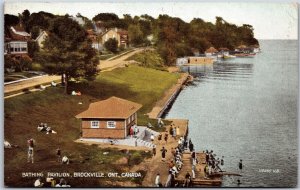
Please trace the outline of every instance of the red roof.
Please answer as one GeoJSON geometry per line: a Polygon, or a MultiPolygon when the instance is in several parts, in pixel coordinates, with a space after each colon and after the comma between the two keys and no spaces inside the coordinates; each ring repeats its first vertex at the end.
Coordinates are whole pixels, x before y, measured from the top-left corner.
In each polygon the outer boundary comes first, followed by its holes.
{"type": "Polygon", "coordinates": [[[139,110],[142,106],[143,105],[134,102],[123,99],[114,96],[104,100],[96,102],[90,104],[88,109],[85,111],[75,116],[77,118],[102,118],[121,119],[126,119],[133,114],[139,110]]]}
{"type": "Polygon", "coordinates": [[[8,41],[26,41],[30,40],[30,34],[29,34],[24,30],[22,26],[18,25],[14,26],[10,26],[5,28],[5,40],[8,41]]]}

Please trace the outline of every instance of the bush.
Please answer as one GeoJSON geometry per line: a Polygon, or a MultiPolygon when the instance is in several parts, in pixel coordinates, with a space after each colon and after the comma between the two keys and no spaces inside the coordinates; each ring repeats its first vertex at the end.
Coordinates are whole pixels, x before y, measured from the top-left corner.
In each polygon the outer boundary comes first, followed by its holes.
{"type": "Polygon", "coordinates": [[[112,38],[108,40],[104,43],[105,48],[110,51],[114,53],[118,52],[117,51],[118,45],[118,41],[116,39],[112,39],[112,38]]]}
{"type": "Polygon", "coordinates": [[[31,68],[30,69],[34,71],[42,71],[43,69],[42,65],[39,63],[34,62],[34,63],[31,64],[31,68]]]}

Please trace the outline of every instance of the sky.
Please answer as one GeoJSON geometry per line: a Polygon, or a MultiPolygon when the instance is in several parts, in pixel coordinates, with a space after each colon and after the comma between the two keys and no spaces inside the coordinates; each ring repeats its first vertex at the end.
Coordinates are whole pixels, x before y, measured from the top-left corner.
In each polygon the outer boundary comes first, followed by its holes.
{"type": "Polygon", "coordinates": [[[241,2],[232,2],[228,3],[224,2],[216,2],[208,3],[192,1],[181,1],[173,2],[169,1],[159,2],[157,1],[151,2],[131,1],[133,0],[114,2],[110,1],[98,2],[81,2],[77,0],[70,2],[62,1],[58,2],[57,0],[47,1],[32,2],[12,0],[6,0],[4,7],[4,13],[17,15],[27,8],[31,13],[36,12],[43,11],[61,15],[69,14],[74,16],[78,13],[91,19],[99,13],[109,12],[117,14],[120,18],[124,14],[129,14],[132,16],[146,14],[150,15],[156,18],[160,14],[167,14],[171,16],[178,17],[187,22],[191,21],[194,18],[201,18],[206,21],[215,23],[215,17],[220,16],[226,21],[237,25],[248,24],[252,25],[254,29],[254,34],[257,39],[298,39],[298,8],[296,3],[265,3],[255,2],[251,3],[241,2]]]}

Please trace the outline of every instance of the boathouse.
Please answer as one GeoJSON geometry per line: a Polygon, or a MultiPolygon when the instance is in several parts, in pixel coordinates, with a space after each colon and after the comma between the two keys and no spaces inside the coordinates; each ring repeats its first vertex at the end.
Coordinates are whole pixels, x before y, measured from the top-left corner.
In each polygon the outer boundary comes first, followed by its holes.
{"type": "Polygon", "coordinates": [[[102,138],[121,139],[125,139],[129,133],[130,127],[131,127],[137,124],[137,111],[143,106],[137,103],[116,97],[110,97],[108,99],[96,102],[90,104],[88,109],[80,114],[76,115],[76,118],[81,119],[81,126],[82,138],[102,138]]]}
{"type": "Polygon", "coordinates": [[[187,65],[191,65],[204,64],[212,64],[214,61],[214,59],[209,57],[188,57],[187,65]]]}

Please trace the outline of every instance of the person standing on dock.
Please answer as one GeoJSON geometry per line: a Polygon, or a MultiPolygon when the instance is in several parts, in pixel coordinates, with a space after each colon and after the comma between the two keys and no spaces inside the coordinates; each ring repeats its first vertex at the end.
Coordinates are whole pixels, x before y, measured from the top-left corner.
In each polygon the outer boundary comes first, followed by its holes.
{"type": "Polygon", "coordinates": [[[176,134],[177,136],[176,131],[176,127],[175,127],[170,128],[172,129],[172,135],[175,140],[176,138],[176,134]]]}
{"type": "Polygon", "coordinates": [[[158,187],[160,186],[160,174],[158,173],[155,179],[155,186],[158,187]]]}
{"type": "Polygon", "coordinates": [[[192,142],[190,140],[189,147],[190,152],[192,152],[194,148],[194,146],[192,142]]]}
{"type": "Polygon", "coordinates": [[[190,185],[191,180],[191,176],[188,171],[185,176],[184,188],[185,187],[189,187],[190,185]]]}
{"type": "Polygon", "coordinates": [[[176,135],[179,136],[180,136],[180,130],[179,126],[177,126],[176,131],[176,135]]]}
{"type": "Polygon", "coordinates": [[[240,159],[239,165],[239,169],[242,170],[243,166],[242,159],[240,159]]]}
{"type": "Polygon", "coordinates": [[[165,156],[167,151],[164,146],[160,151],[163,153],[161,153],[162,159],[162,161],[165,161],[165,156]]]}
{"type": "Polygon", "coordinates": [[[168,135],[167,131],[166,131],[164,139],[167,145],[168,135]]]}
{"type": "Polygon", "coordinates": [[[210,163],[209,162],[209,154],[207,149],[205,153],[206,157],[206,164],[210,163]]]}
{"type": "Polygon", "coordinates": [[[153,157],[157,156],[156,155],[156,145],[153,145],[153,157]]]}
{"type": "Polygon", "coordinates": [[[162,140],[162,135],[161,132],[158,136],[158,142],[160,145],[160,141],[162,140]]]}

